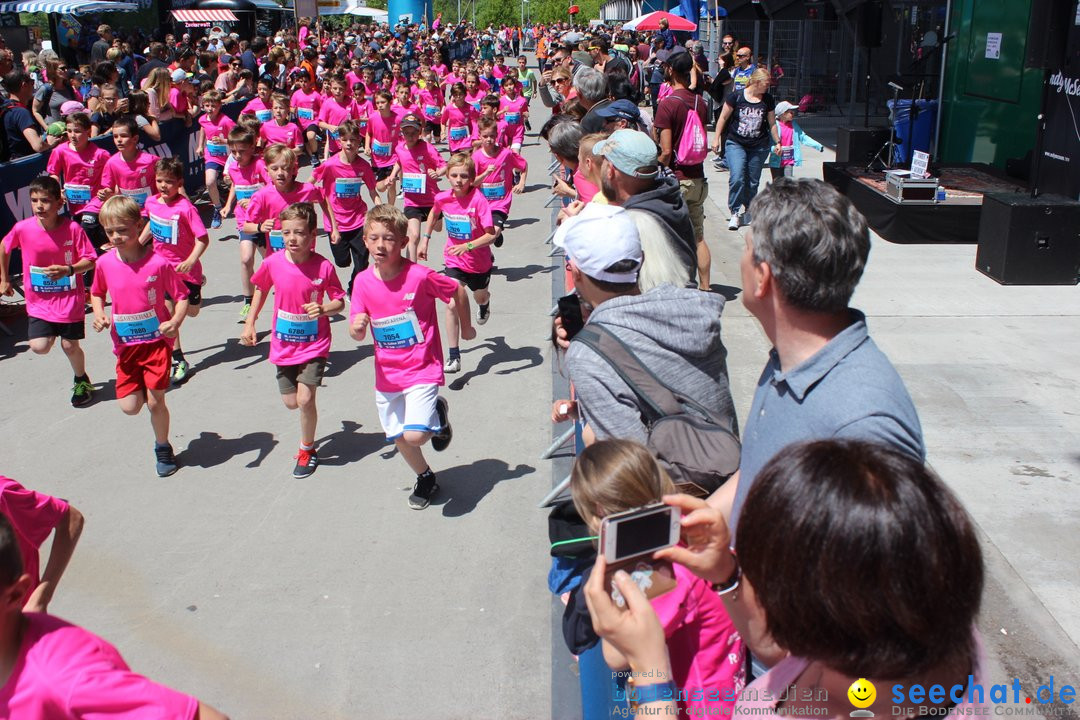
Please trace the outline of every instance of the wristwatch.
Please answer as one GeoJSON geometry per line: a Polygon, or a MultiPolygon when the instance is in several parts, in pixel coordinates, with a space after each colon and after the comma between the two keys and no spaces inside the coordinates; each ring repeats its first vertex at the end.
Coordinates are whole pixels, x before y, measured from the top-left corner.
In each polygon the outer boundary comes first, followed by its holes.
{"type": "Polygon", "coordinates": [[[664,700],[676,700],[678,693],[678,688],[674,682],[670,680],[665,682],[653,683],[646,685],[638,685],[631,674],[627,681],[626,696],[631,712],[637,717],[638,705],[664,700]]]}
{"type": "Polygon", "coordinates": [[[470,251],[474,250],[475,247],[473,242],[469,242],[467,243],[466,244],[466,249],[470,251]]]}
{"type": "Polygon", "coordinates": [[[67,267],[69,272],[69,277],[74,276],[75,272],[73,265],[69,264],[67,267]]]}
{"type": "MultiPolygon", "coordinates": [[[[721,583],[713,583],[711,586],[713,591],[722,596],[736,591],[739,586],[741,578],[741,567],[737,559],[732,551],[733,558],[735,561],[735,566],[731,576],[721,583]]],[[[735,594],[731,599],[735,599],[735,594]]]]}

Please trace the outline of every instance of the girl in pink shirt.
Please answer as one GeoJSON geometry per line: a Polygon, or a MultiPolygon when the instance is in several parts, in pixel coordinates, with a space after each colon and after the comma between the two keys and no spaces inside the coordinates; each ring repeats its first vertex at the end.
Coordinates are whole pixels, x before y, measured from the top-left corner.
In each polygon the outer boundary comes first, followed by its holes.
{"type": "Polygon", "coordinates": [[[501,247],[503,240],[502,230],[507,220],[514,194],[520,194],[524,191],[528,165],[524,158],[512,149],[498,147],[497,138],[499,131],[497,122],[490,118],[482,118],[479,122],[481,144],[479,149],[473,152],[472,157],[477,169],[477,176],[474,184],[488,201],[491,207],[493,222],[498,235],[494,242],[495,247],[501,247]],[[515,183],[515,174],[519,174],[519,180],[515,183]]]}
{"type": "Polygon", "coordinates": [[[257,248],[264,258],[268,253],[266,237],[259,233],[248,233],[244,231],[247,215],[247,209],[254,195],[270,182],[265,163],[255,155],[256,139],[254,132],[238,126],[231,131],[228,140],[232,162],[226,171],[230,180],[230,191],[222,213],[224,217],[228,216],[234,207],[239,239],[243,303],[240,312],[240,322],[247,319],[253,297],[252,275],[257,248]]]}
{"type": "Polygon", "coordinates": [[[466,98],[467,94],[464,86],[460,83],[455,83],[451,89],[451,101],[442,111],[442,122],[448,142],[449,150],[455,152],[471,149],[474,136],[473,130],[480,115],[479,111],[467,103],[466,98]]]}
{"type": "Polygon", "coordinates": [[[518,94],[520,90],[519,82],[513,75],[509,75],[504,78],[502,85],[503,94],[500,99],[499,118],[505,125],[510,147],[519,153],[525,136],[525,124],[529,116],[528,107],[529,103],[528,98],[518,94]]]}
{"type": "Polygon", "coordinates": [[[269,123],[272,119],[272,95],[274,91],[274,82],[272,78],[263,76],[259,78],[257,86],[257,96],[249,101],[242,110],[242,114],[252,114],[258,119],[260,123],[269,123]]]}
{"type": "Polygon", "coordinates": [[[130,116],[123,116],[116,119],[112,127],[113,140],[118,152],[108,159],[102,177],[102,183],[106,191],[112,194],[118,193],[130,197],[143,209],[155,186],[157,156],[139,149],[138,144],[139,139],[137,122],[130,116]]]}
{"type": "MultiPolygon", "coordinates": [[[[448,236],[444,249],[445,272],[473,291],[473,296],[478,305],[477,324],[485,324],[489,317],[490,292],[489,288],[493,256],[490,247],[496,236],[489,204],[473,185],[476,177],[475,166],[470,156],[464,153],[452,155],[446,166],[446,174],[452,189],[437,194],[417,251],[419,259],[426,260],[428,243],[432,235],[436,218],[443,217],[448,236]]],[[[450,373],[460,372],[459,326],[452,307],[447,314],[447,332],[449,340],[449,358],[444,369],[450,373]]]]}
{"type": "Polygon", "coordinates": [[[443,90],[439,84],[438,77],[435,72],[429,69],[425,76],[425,87],[417,93],[417,98],[425,123],[425,141],[430,142],[441,142],[441,115],[445,104],[443,90]]]}
{"type": "Polygon", "coordinates": [[[287,96],[276,92],[272,97],[272,103],[273,121],[260,125],[260,141],[264,147],[273,144],[282,144],[299,151],[303,141],[303,132],[297,124],[291,121],[292,110],[287,96]]]}
{"type": "Polygon", "coordinates": [[[410,115],[402,118],[400,128],[403,138],[395,147],[395,165],[389,180],[393,184],[400,176],[404,199],[404,210],[408,223],[409,242],[406,253],[410,260],[417,261],[421,224],[427,220],[434,203],[434,195],[438,190],[438,178],[445,174],[445,162],[438,151],[430,144],[420,138],[421,122],[420,116],[410,115]]]}
{"type": "Polygon", "coordinates": [[[213,206],[211,229],[219,228],[222,222],[221,211],[222,204],[218,184],[219,178],[224,169],[228,156],[227,136],[230,130],[235,126],[235,122],[229,117],[221,112],[223,97],[219,91],[211,90],[202,95],[203,114],[198,118],[200,127],[196,152],[204,151],[205,171],[205,184],[213,206]]]}
{"type": "Polygon", "coordinates": [[[284,405],[291,410],[300,409],[301,440],[293,477],[308,478],[318,466],[315,436],[317,419],[316,392],[321,383],[331,343],[329,316],[339,313],[344,307],[344,293],[333,265],[321,255],[313,252],[317,223],[315,207],[309,203],[295,203],[284,209],[279,216],[285,243],[284,252],[276,253],[262,263],[252,278],[256,289],[251,311],[240,339],[245,345],[254,346],[258,340],[254,326],[268,294],[272,288],[274,318],[269,361],[277,367],[278,383],[284,405]]]}
{"type": "MultiPolygon", "coordinates": [[[[400,137],[398,126],[399,118],[391,106],[391,95],[387,92],[381,91],[375,95],[375,112],[369,118],[366,150],[372,160],[377,180],[382,181],[390,176],[394,163],[394,147],[400,137]]],[[[389,185],[387,191],[387,202],[393,205],[396,195],[396,186],[389,185]]]]}
{"type": "Polygon", "coordinates": [[[357,86],[354,95],[353,108],[353,118],[357,124],[361,134],[361,138],[366,140],[366,138],[370,115],[375,112],[372,102],[368,98],[363,85],[357,86]]]}
{"type": "Polygon", "coordinates": [[[62,184],[69,214],[81,222],[84,214],[88,216],[83,223],[96,247],[100,247],[105,242],[100,232],[96,217],[102,201],[108,194],[102,192],[102,174],[109,155],[106,150],[90,143],[91,122],[89,116],[84,113],[75,113],[66,117],[66,125],[69,142],[57,146],[49,156],[46,169],[48,173],[62,184]]]}
{"type": "Polygon", "coordinates": [[[488,94],[487,89],[480,85],[480,76],[474,71],[470,71],[466,77],[465,88],[466,90],[465,101],[479,112],[483,98],[488,94]]]}
{"type": "Polygon", "coordinates": [[[322,100],[322,95],[316,90],[314,80],[308,72],[303,71],[301,87],[292,94],[291,104],[295,111],[297,123],[305,133],[305,143],[312,167],[317,167],[319,163],[318,147],[319,133],[318,119],[320,112],[322,100]]]}
{"type": "Polygon", "coordinates": [[[266,233],[268,250],[272,252],[284,249],[285,245],[280,223],[280,214],[288,205],[304,202],[318,204],[330,219],[330,242],[336,244],[341,240],[335,214],[321,194],[312,184],[295,182],[298,170],[296,151],[282,145],[271,145],[264,154],[267,172],[272,183],[253,194],[247,209],[247,216],[243,228],[245,233],[266,233]]]}

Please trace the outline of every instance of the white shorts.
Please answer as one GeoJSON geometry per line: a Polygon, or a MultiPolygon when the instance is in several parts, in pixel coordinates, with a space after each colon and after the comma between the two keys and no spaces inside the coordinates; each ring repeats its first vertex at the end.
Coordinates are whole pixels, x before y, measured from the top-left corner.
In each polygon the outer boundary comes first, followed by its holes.
{"type": "Polygon", "coordinates": [[[436,433],[442,429],[439,421],[436,403],[439,387],[434,384],[421,384],[399,392],[381,392],[376,390],[376,406],[384,432],[388,440],[394,440],[403,435],[404,431],[412,431],[436,433]]]}

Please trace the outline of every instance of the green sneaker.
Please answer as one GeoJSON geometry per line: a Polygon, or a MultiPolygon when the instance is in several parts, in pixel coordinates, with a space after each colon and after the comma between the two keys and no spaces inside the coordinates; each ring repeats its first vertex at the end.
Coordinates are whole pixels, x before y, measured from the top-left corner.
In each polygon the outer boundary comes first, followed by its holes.
{"type": "Polygon", "coordinates": [[[240,310],[239,315],[238,323],[244,323],[248,317],[250,313],[251,309],[251,303],[244,303],[240,310]]]}
{"type": "Polygon", "coordinates": [[[185,360],[178,361],[173,361],[171,378],[174,385],[181,385],[189,379],[191,372],[190,364],[185,360]]]}
{"type": "Polygon", "coordinates": [[[73,393],[71,399],[71,403],[73,407],[81,407],[86,405],[92,400],[94,389],[91,383],[87,381],[76,381],[73,388],[73,393]]]}

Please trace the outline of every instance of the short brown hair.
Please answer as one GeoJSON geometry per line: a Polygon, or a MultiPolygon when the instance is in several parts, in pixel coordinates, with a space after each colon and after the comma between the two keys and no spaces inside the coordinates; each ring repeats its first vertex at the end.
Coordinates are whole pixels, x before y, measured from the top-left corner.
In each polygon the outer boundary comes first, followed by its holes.
{"type": "Polygon", "coordinates": [[[471,154],[463,152],[459,152],[452,155],[446,163],[447,174],[454,167],[462,166],[466,168],[471,179],[475,179],[476,171],[474,162],[472,159],[471,154]]]}
{"type": "Polygon", "coordinates": [[[281,213],[279,217],[281,222],[288,220],[301,220],[305,222],[309,232],[313,232],[317,225],[317,216],[313,204],[309,202],[298,202],[287,206],[281,213]]]}
{"type": "Polygon", "coordinates": [[[240,125],[235,125],[229,132],[227,138],[227,144],[245,144],[254,145],[256,142],[256,135],[251,130],[240,125]]]}
{"type": "Polygon", "coordinates": [[[984,577],[981,550],[971,522],[960,502],[919,459],[886,446],[865,441],[833,439],[790,445],[772,458],[755,479],[738,521],[737,550],[744,576],[752,585],[774,641],[795,656],[816,660],[851,677],[913,678],[940,664],[974,657],[972,627],[979,609],[984,577]]]}
{"type": "Polygon", "coordinates": [[[350,119],[341,123],[338,127],[337,135],[339,139],[343,138],[347,139],[360,138],[361,136],[359,125],[354,121],[350,119]]]}
{"type": "Polygon", "coordinates": [[[365,224],[376,223],[382,224],[389,228],[399,239],[407,236],[408,220],[401,210],[394,206],[386,204],[380,204],[373,207],[367,214],[365,218],[365,224]]]}
{"type": "Polygon", "coordinates": [[[676,492],[672,482],[653,456],[643,445],[630,440],[610,439],[596,442],[585,449],[578,457],[572,470],[570,487],[575,508],[586,522],[619,512],[659,502],[662,495],[676,492]]]}
{"type": "Polygon", "coordinates": [[[163,174],[182,180],[184,176],[184,165],[181,159],[175,156],[172,156],[159,159],[156,163],[155,170],[156,174],[163,174]]]}

